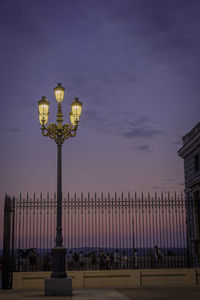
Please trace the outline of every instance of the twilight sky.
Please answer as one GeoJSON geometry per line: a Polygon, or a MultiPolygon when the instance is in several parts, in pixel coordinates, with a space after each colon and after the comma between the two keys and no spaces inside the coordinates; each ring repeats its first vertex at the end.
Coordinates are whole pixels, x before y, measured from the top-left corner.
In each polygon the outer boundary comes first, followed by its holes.
{"type": "Polygon", "coordinates": [[[69,122],[68,114],[70,110],[70,104],[74,97],[79,97],[84,106],[78,132],[75,138],[67,140],[63,146],[63,193],[81,192],[148,191],[183,191],[183,160],[177,156],[177,151],[182,145],[181,137],[195,125],[200,119],[200,1],[195,0],[55,0],[0,0],[0,99],[1,103],[0,118],[1,148],[0,163],[0,195],[2,204],[5,192],[18,197],[19,193],[48,192],[53,193],[56,189],[56,145],[53,140],[42,136],[38,120],[37,101],[45,95],[50,102],[50,122],[56,121],[56,101],[52,92],[57,83],[61,81],[66,90],[63,106],[65,122],[69,122]]]}

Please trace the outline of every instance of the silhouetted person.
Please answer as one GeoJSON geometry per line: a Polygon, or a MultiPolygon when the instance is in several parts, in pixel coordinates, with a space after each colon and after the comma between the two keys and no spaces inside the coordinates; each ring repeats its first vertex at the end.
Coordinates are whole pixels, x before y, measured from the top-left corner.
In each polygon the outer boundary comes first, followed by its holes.
{"type": "Polygon", "coordinates": [[[119,251],[117,248],[116,251],[114,255],[114,264],[116,269],[120,268],[119,267],[120,261],[119,251]]]}
{"type": "Polygon", "coordinates": [[[48,252],[44,255],[43,260],[43,270],[45,271],[49,271],[50,269],[50,256],[48,252]]]}
{"type": "Polygon", "coordinates": [[[73,269],[73,255],[71,250],[70,250],[68,258],[68,269],[71,270],[73,269]]]}
{"type": "Polygon", "coordinates": [[[104,268],[104,263],[105,265],[104,259],[105,261],[105,256],[102,250],[101,249],[99,256],[99,266],[100,270],[103,270],[104,268]]]}
{"type": "Polygon", "coordinates": [[[91,262],[92,268],[94,271],[97,267],[97,257],[95,252],[93,252],[91,256],[91,262]]]}
{"type": "Polygon", "coordinates": [[[77,270],[79,261],[79,257],[77,253],[75,252],[73,256],[74,265],[74,269],[77,270]]]}
{"type": "Polygon", "coordinates": [[[110,253],[110,268],[113,269],[114,265],[114,254],[112,253],[110,253]]]}
{"type": "Polygon", "coordinates": [[[161,251],[156,244],[154,247],[154,253],[156,265],[161,263],[162,262],[162,258],[163,256],[161,251]]]}
{"type": "Polygon", "coordinates": [[[82,269],[83,269],[85,261],[85,257],[82,251],[80,251],[79,256],[79,268],[82,269]]]}
{"type": "Polygon", "coordinates": [[[122,264],[122,268],[125,269],[127,268],[128,258],[125,251],[124,250],[121,260],[122,264]]]}
{"type": "Polygon", "coordinates": [[[105,266],[107,270],[110,269],[110,256],[108,252],[107,251],[105,258],[105,266]]]}
{"type": "Polygon", "coordinates": [[[136,247],[134,250],[134,267],[137,268],[138,268],[138,255],[136,247]]]}

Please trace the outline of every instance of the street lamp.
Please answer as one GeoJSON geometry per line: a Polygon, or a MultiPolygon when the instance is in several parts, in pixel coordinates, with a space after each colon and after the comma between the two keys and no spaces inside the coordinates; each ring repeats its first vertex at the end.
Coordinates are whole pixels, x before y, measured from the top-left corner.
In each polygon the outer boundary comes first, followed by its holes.
{"type": "MultiPolygon", "coordinates": [[[[67,278],[67,275],[65,271],[65,258],[66,250],[63,246],[62,227],[62,176],[61,155],[61,151],[62,145],[66,139],[70,137],[74,137],[76,134],[81,113],[82,107],[82,103],[76,97],[71,104],[71,112],[69,113],[70,117],[71,124],[63,124],[63,116],[61,104],[64,98],[64,94],[65,88],[59,83],[54,89],[55,98],[58,103],[57,119],[57,123],[51,123],[46,126],[48,121],[49,111],[49,101],[44,97],[38,102],[39,114],[39,121],[42,126],[41,128],[43,136],[48,136],[53,139],[54,139],[57,145],[58,154],[57,157],[57,216],[56,239],[56,247],[52,250],[53,260],[53,264],[51,276],[51,279],[56,278],[67,278]]],[[[51,288],[54,283],[50,282],[51,288]]]]}

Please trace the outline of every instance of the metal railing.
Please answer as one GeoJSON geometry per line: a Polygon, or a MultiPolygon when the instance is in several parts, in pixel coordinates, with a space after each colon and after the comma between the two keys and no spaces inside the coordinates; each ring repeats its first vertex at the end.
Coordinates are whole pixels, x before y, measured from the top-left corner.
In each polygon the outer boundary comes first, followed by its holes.
{"type": "MultiPolygon", "coordinates": [[[[187,199],[183,196],[158,195],[150,196],[125,194],[103,195],[103,192],[100,196],[88,194],[86,198],[82,193],[79,198],[76,194],[72,197],[68,195],[63,200],[63,224],[63,245],[67,249],[66,262],[67,268],[71,270],[96,269],[156,268],[181,268],[193,266],[199,266],[199,260],[198,227],[199,208],[192,199],[187,199]]],[[[39,198],[30,196],[15,198],[6,197],[5,202],[10,202],[12,217],[12,232],[9,236],[10,249],[7,242],[7,251],[12,254],[12,269],[16,271],[24,271],[51,270],[51,250],[55,244],[56,210],[56,195],[52,199],[48,194],[44,198],[41,193],[39,198]]],[[[4,231],[5,235],[9,233],[4,231]]]]}

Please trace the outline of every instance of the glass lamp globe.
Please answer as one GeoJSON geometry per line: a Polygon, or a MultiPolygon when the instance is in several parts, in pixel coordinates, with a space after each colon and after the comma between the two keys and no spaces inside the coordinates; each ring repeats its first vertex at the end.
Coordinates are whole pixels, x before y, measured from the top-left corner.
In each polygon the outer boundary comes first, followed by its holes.
{"type": "Polygon", "coordinates": [[[74,117],[75,121],[79,121],[82,110],[82,104],[79,100],[78,98],[75,98],[73,102],[71,104],[72,109],[72,113],[74,117]]]}
{"type": "Polygon", "coordinates": [[[44,125],[45,124],[46,124],[48,120],[49,110],[49,101],[45,98],[47,97],[42,97],[42,99],[38,101],[39,118],[40,124],[44,125]]]}
{"type": "Polygon", "coordinates": [[[62,102],[64,98],[64,93],[65,89],[66,88],[62,87],[61,83],[57,83],[59,84],[54,88],[55,97],[58,103],[61,103],[62,102]]]}

